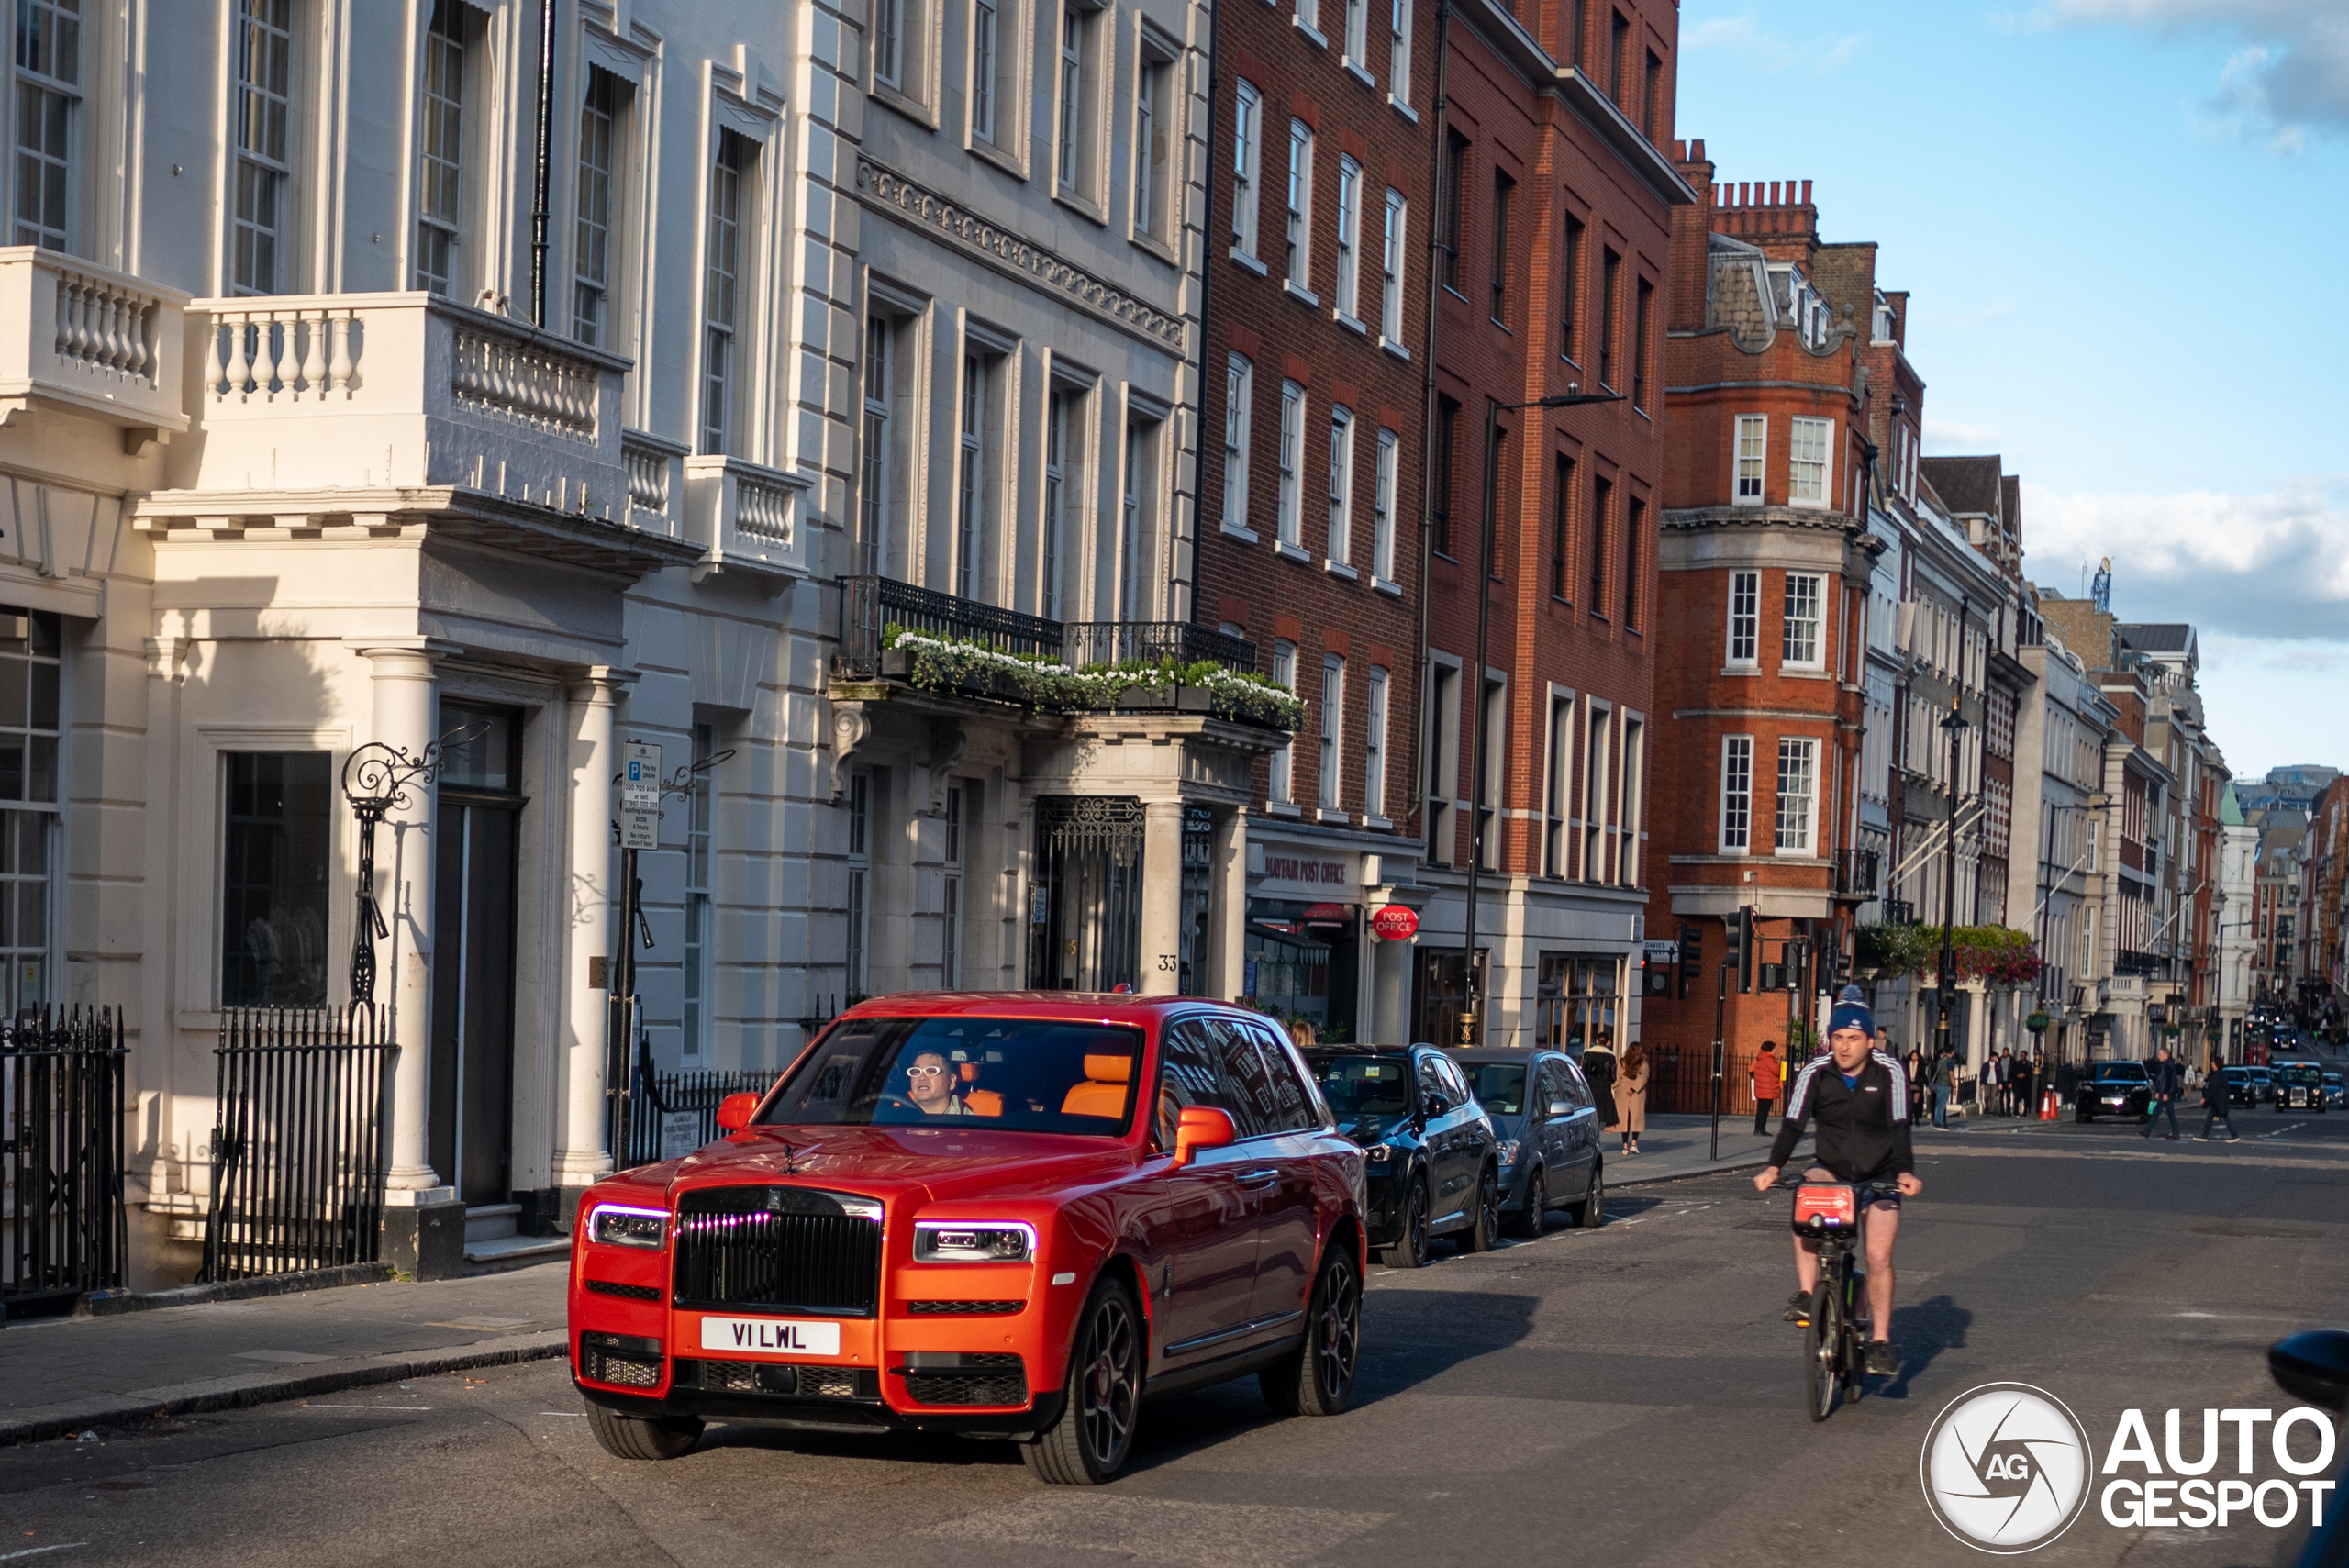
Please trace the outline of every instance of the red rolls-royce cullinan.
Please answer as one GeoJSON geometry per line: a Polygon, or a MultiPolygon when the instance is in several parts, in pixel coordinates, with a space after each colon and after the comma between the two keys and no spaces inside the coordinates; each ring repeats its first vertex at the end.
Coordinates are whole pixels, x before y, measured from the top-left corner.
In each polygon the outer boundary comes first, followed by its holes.
{"type": "Polygon", "coordinates": [[[682,1456],[711,1419],[841,1431],[941,1430],[1014,1439],[1042,1480],[1080,1485],[1106,1481],[1128,1461],[1144,1398],[1255,1373],[1276,1412],[1326,1416],[1344,1409],[1357,1376],[1364,1261],[1364,1154],[1338,1129],[1288,1041],[1255,1014],[1196,999],[1040,994],[905,994],[863,1004],[837,1018],[764,1095],[735,1095],[718,1113],[726,1136],[688,1157],[618,1173],[586,1191],[578,1210],[568,1308],[573,1369],[601,1445],[623,1459],[682,1456]]]}

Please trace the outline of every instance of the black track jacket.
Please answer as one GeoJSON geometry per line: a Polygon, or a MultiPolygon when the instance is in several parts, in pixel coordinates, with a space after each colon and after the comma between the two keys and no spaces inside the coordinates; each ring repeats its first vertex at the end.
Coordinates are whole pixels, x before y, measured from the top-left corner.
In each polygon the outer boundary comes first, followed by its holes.
{"type": "Polygon", "coordinates": [[[1797,1075],[1770,1157],[1772,1165],[1784,1167],[1803,1133],[1807,1119],[1817,1118],[1816,1162],[1843,1181],[1885,1181],[1914,1171],[1905,1071],[1894,1057],[1873,1048],[1862,1064],[1856,1084],[1848,1086],[1829,1052],[1815,1057],[1797,1075]]]}

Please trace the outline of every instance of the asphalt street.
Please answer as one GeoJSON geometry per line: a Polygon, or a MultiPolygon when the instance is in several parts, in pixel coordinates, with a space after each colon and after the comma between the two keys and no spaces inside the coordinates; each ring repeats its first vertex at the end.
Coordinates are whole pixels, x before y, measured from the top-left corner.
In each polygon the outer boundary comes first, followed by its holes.
{"type": "MultiPolygon", "coordinates": [[[[1250,1381],[1150,1406],[1136,1463],[1116,1485],[1090,1493],[1038,1486],[1008,1444],[945,1438],[829,1439],[713,1427],[696,1453],[669,1464],[622,1464],[596,1449],[560,1362],[440,1377],[0,1452],[0,1560],[66,1568],[368,1563],[494,1564],[1141,1564],[1228,1568],[1365,1562],[1671,1564],[1980,1563],[1928,1514],[1920,1483],[1920,1448],[1941,1408],[1978,1384],[2020,1380],[2063,1400],[2104,1456],[2125,1409],[2143,1410],[2157,1444],[2167,1409],[2184,1409],[2192,1448],[2203,1407],[2286,1408],[2264,1370],[2265,1347],[2293,1329],[2349,1319],[2349,1118],[2238,1111],[2242,1143],[2146,1142],[2124,1126],[1996,1121],[1920,1138],[1924,1192],[1905,1212],[1895,1335],[1903,1370],[1818,1426],[1803,1412],[1799,1332],[1778,1319],[1789,1283],[1786,1194],[1759,1196],[1742,1174],[1702,1177],[1610,1196],[1610,1223],[1372,1280],[1359,1403],[1337,1420],[1273,1420],[1250,1381]]],[[[2093,1503],[2067,1533],[2029,1559],[2052,1564],[2266,1564],[2299,1534],[2238,1516],[2226,1529],[2117,1527],[2093,1503]]]]}

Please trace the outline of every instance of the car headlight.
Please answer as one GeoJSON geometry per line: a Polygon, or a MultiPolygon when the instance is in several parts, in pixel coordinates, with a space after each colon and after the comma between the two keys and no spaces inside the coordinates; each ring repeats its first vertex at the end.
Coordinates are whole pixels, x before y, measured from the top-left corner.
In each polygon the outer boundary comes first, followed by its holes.
{"type": "Polygon", "coordinates": [[[1392,1148],[1384,1143],[1365,1147],[1364,1151],[1367,1162],[1377,1164],[1383,1164],[1388,1161],[1393,1152],[1392,1148]]]}
{"type": "Polygon", "coordinates": [[[1032,1260],[1037,1247],[1035,1228],[1023,1222],[992,1221],[922,1221],[915,1223],[914,1254],[917,1261],[928,1262],[1025,1262],[1032,1260]]]}
{"type": "Polygon", "coordinates": [[[599,1204],[591,1210],[588,1222],[589,1240],[602,1244],[656,1250],[663,1246],[668,1216],[665,1210],[613,1204],[599,1204]]]}
{"type": "Polygon", "coordinates": [[[1509,1139],[1502,1141],[1498,1146],[1497,1156],[1499,1162],[1504,1165],[1513,1164],[1518,1160],[1521,1142],[1516,1139],[1509,1139]]]}

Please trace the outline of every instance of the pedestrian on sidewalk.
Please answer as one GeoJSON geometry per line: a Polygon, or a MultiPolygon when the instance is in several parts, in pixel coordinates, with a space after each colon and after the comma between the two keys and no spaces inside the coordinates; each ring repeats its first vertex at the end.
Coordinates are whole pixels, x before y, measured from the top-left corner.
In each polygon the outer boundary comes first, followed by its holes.
{"type": "MultiPolygon", "coordinates": [[[[1912,1126],[1922,1119],[1928,1093],[1926,1063],[1920,1048],[1912,1048],[1906,1060],[1906,1078],[1909,1088],[1910,1122],[1912,1126]]],[[[1880,1032],[1880,1039],[1888,1044],[1889,1030],[1880,1032]]]]}
{"type": "Polygon", "coordinates": [[[1647,1051],[1642,1043],[1633,1043],[1623,1055],[1621,1075],[1618,1082],[1616,1097],[1620,1118],[1620,1129],[1623,1140],[1621,1152],[1627,1155],[1639,1154],[1639,1136],[1644,1129],[1646,1103],[1650,1076],[1647,1051]]]}
{"type": "Polygon", "coordinates": [[[1752,1066],[1752,1091],[1756,1105],[1754,1130],[1757,1134],[1767,1134],[1772,1106],[1778,1097],[1782,1081],[1783,1061],[1778,1055],[1775,1040],[1765,1040],[1752,1066]]]}
{"type": "Polygon", "coordinates": [[[2180,1133],[2176,1112],[2176,1102],[2183,1088],[2183,1071],[2179,1062],[2174,1060],[2169,1046],[2165,1043],[2159,1049],[2150,1073],[2151,1097],[2142,1135],[2149,1140],[2160,1117],[2166,1112],[2171,1129],[2165,1136],[2167,1140],[2178,1140],[2180,1133]]]}
{"type": "Polygon", "coordinates": [[[2015,1065],[2015,1096],[2017,1104],[2017,1115],[2028,1118],[2036,1116],[2036,1108],[2032,1097],[2035,1086],[2034,1058],[2027,1051],[2017,1056],[2015,1065]]]}
{"type": "Polygon", "coordinates": [[[2224,1124],[2227,1142],[2239,1141],[2241,1138],[2232,1128],[2231,1117],[2231,1090],[2228,1069],[2217,1056],[2210,1059],[2205,1076],[2202,1091],[2207,1118],[2199,1139],[2208,1141],[2214,1123],[2224,1124]]]}
{"type": "Polygon", "coordinates": [[[1947,1109],[1956,1086],[1956,1059],[1954,1051],[1941,1051],[1935,1058],[1932,1068],[1932,1121],[1936,1128],[1944,1129],[1948,1127],[1947,1109]]]}
{"type": "Polygon", "coordinates": [[[1996,1062],[1994,1078],[1998,1115],[2011,1118],[2015,1113],[2015,1104],[2013,1095],[2015,1059],[2011,1048],[2002,1048],[1996,1062]]]}
{"type": "Polygon", "coordinates": [[[1619,1129],[1620,1118],[1615,1092],[1619,1073],[1619,1062],[1613,1048],[1611,1031],[1601,1029],[1587,1042],[1581,1060],[1581,1065],[1603,1129],[1611,1131],[1619,1129]]]}

